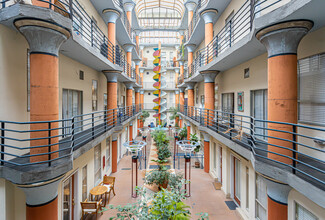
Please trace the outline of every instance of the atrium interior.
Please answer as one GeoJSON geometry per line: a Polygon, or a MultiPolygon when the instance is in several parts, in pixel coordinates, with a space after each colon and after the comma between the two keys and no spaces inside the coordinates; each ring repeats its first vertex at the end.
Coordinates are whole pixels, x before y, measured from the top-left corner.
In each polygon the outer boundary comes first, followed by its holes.
{"type": "Polygon", "coordinates": [[[225,220],[325,220],[325,0],[1,0],[0,8],[0,220],[68,220],[121,219],[144,220],[198,219],[225,220]]]}

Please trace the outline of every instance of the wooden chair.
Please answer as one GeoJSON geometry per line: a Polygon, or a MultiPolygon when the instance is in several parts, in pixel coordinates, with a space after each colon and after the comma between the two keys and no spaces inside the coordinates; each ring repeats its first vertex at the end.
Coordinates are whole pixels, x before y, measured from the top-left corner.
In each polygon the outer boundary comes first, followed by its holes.
{"type": "Polygon", "coordinates": [[[64,16],[69,18],[69,14],[66,12],[67,10],[63,4],[58,0],[54,0],[54,5],[58,6],[56,7],[54,7],[54,11],[64,16]]]}
{"type": "Polygon", "coordinates": [[[227,124],[229,128],[224,132],[225,134],[230,132],[232,131],[236,131],[234,132],[239,133],[232,139],[236,139],[240,141],[241,140],[243,135],[244,135],[244,133],[242,125],[242,116],[240,116],[234,115],[233,117],[233,121],[234,127],[230,127],[231,125],[230,121],[231,122],[230,116],[229,114],[229,118],[228,122],[230,123],[227,124]]]}
{"type": "Polygon", "coordinates": [[[115,185],[115,177],[108,176],[104,176],[103,181],[98,185],[103,185],[107,187],[108,189],[106,193],[105,191],[105,198],[107,202],[108,204],[109,202],[110,197],[110,193],[112,190],[115,197],[115,194],[116,196],[114,187],[115,185]]]}
{"type": "MultiPolygon", "coordinates": [[[[87,198],[84,202],[80,202],[82,210],[82,219],[84,219],[84,215],[87,214],[95,214],[97,220],[97,215],[100,210],[101,210],[102,206],[102,200],[98,201],[88,201],[88,199],[87,198]]],[[[101,216],[103,213],[102,211],[101,216]]]]}

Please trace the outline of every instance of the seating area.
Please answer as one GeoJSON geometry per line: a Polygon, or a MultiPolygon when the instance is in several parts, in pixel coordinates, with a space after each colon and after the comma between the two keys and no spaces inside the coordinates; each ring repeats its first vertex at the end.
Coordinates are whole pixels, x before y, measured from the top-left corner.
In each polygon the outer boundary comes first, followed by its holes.
{"type": "Polygon", "coordinates": [[[86,199],[85,201],[81,202],[80,201],[82,212],[82,219],[87,219],[88,214],[89,215],[94,215],[96,220],[98,216],[98,214],[102,215],[105,207],[109,204],[111,191],[114,195],[116,195],[114,187],[115,187],[115,177],[108,176],[104,175],[103,180],[98,185],[91,189],[89,194],[90,200],[86,199]]]}

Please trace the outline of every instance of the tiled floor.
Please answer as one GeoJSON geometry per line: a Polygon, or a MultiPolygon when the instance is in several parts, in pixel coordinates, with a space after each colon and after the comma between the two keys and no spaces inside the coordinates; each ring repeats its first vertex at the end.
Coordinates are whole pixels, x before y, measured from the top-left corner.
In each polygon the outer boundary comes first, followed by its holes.
{"type": "MultiPolygon", "coordinates": [[[[227,200],[223,192],[215,189],[212,183],[213,179],[206,173],[201,169],[195,169],[193,166],[192,170],[191,189],[191,197],[184,202],[191,206],[192,219],[197,219],[196,213],[203,212],[207,212],[209,215],[209,219],[213,220],[216,219],[224,220],[241,219],[236,211],[231,210],[226,206],[225,201],[227,200]]],[[[118,205],[124,205],[135,202],[137,200],[131,197],[131,170],[124,170],[123,168],[131,168],[131,157],[126,155],[120,162],[118,166],[118,171],[111,175],[116,177],[116,187],[115,185],[116,196],[111,195],[111,199],[109,204],[118,205]]],[[[116,215],[116,210],[109,210],[104,212],[99,218],[99,219],[103,220],[116,215]]],[[[139,172],[139,185],[143,184],[142,176],[139,172]]],[[[87,219],[96,219],[89,216],[87,219]]]]}

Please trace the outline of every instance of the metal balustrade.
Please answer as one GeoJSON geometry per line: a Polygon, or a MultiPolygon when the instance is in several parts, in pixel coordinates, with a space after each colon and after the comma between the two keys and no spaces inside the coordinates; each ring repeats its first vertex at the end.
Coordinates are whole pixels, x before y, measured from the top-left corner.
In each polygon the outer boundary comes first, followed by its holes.
{"type": "Polygon", "coordinates": [[[180,105],[179,108],[181,113],[186,116],[197,122],[202,126],[207,128],[235,142],[245,148],[251,151],[256,159],[288,171],[313,184],[318,187],[325,189],[325,150],[320,148],[325,144],[325,139],[321,138],[325,136],[325,129],[317,127],[313,127],[305,125],[280,122],[257,119],[253,117],[244,115],[236,114],[230,112],[200,108],[196,107],[180,105]],[[281,160],[270,159],[270,155],[275,155],[290,160],[290,163],[281,162],[281,160]],[[272,151],[272,147],[279,148],[288,152],[284,154],[279,152],[272,151]],[[278,140],[280,144],[274,144],[274,140],[278,140]],[[281,126],[281,130],[274,128],[281,126]],[[318,136],[310,136],[313,134],[318,136]],[[290,138],[286,138],[289,134],[290,138]],[[320,147],[314,146],[318,144],[320,147]]]}
{"type": "Polygon", "coordinates": [[[192,63],[188,66],[188,70],[184,77],[185,79],[189,78],[195,74],[197,72],[198,68],[206,64],[205,48],[203,48],[197,51],[192,63]]]}
{"type": "Polygon", "coordinates": [[[123,107],[102,111],[93,112],[81,115],[77,115],[71,118],[52,121],[18,122],[0,120],[0,129],[1,133],[0,140],[0,166],[7,166],[12,168],[46,164],[49,166],[59,163],[60,160],[72,156],[73,151],[77,149],[92,140],[124,122],[142,111],[142,105],[132,105],[134,106],[123,107]]]}

